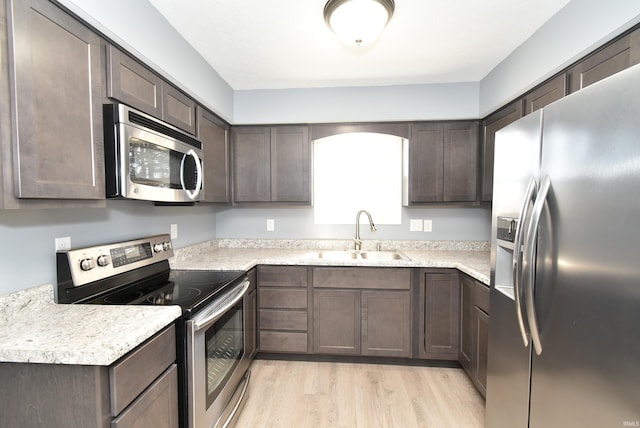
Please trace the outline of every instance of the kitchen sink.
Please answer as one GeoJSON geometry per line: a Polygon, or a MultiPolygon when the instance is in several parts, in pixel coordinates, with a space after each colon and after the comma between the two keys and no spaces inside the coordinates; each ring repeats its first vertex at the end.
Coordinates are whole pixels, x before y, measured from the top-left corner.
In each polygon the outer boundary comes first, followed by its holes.
{"type": "Polygon", "coordinates": [[[376,260],[380,261],[391,260],[411,260],[407,256],[400,252],[394,251],[363,251],[363,252],[351,250],[327,250],[318,252],[317,257],[321,259],[338,260],[376,260]]]}
{"type": "Polygon", "coordinates": [[[407,256],[399,252],[391,251],[368,251],[366,252],[361,252],[360,257],[364,259],[375,260],[411,260],[407,256]]]}

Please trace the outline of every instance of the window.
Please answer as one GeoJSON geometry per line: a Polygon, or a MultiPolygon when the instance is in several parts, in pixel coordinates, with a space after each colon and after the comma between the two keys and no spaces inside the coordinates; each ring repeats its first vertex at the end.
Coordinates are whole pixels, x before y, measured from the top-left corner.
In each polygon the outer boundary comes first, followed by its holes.
{"type": "Polygon", "coordinates": [[[403,172],[403,143],[407,140],[396,136],[372,133],[349,133],[319,139],[313,142],[313,170],[314,224],[354,224],[356,213],[360,210],[364,209],[370,212],[376,224],[401,224],[403,172]]]}

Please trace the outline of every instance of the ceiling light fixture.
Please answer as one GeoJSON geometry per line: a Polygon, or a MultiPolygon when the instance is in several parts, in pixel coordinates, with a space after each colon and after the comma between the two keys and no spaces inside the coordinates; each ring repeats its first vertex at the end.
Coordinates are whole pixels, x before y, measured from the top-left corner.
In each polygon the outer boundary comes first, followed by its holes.
{"type": "Polygon", "coordinates": [[[387,23],[392,17],[395,7],[394,0],[329,0],[324,7],[324,18],[327,24],[344,43],[354,46],[364,46],[374,41],[379,37],[387,23]]]}

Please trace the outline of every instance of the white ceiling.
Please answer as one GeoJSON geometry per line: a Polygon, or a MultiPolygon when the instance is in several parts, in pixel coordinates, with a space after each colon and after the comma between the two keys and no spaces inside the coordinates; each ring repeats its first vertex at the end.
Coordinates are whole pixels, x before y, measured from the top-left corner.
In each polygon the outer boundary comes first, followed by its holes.
{"type": "Polygon", "coordinates": [[[342,45],[324,22],[323,11],[325,0],[149,0],[177,30],[211,65],[234,90],[396,85],[479,81],[570,0],[395,0],[396,10],[381,38],[370,46],[353,48],[342,45]]]}

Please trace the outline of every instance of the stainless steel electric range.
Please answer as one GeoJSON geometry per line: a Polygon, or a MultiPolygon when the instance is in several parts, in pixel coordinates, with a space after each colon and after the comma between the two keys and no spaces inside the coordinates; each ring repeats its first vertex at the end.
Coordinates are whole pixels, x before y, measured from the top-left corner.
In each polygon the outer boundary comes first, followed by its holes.
{"type": "Polygon", "coordinates": [[[177,349],[179,372],[179,406],[181,426],[185,428],[219,427],[232,425],[247,396],[250,364],[253,351],[248,333],[255,330],[249,325],[255,318],[255,306],[249,304],[247,297],[254,287],[245,271],[187,270],[171,270],[168,259],[174,255],[170,235],[158,235],[152,237],[75,249],[57,253],[57,268],[58,282],[56,299],[58,303],[120,305],[180,305],[183,316],[177,322],[177,349]]]}

